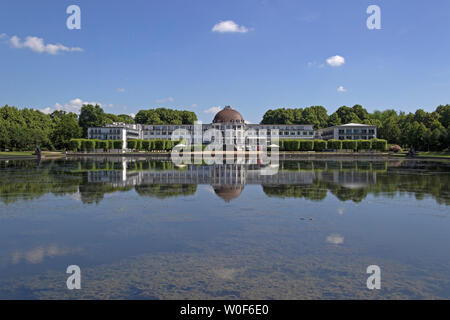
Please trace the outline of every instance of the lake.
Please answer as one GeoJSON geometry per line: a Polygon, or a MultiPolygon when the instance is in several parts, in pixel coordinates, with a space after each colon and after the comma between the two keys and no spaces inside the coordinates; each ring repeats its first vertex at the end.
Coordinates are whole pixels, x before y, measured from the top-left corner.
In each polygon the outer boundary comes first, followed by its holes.
{"type": "Polygon", "coordinates": [[[281,161],[275,175],[262,175],[259,164],[201,165],[175,165],[170,161],[133,158],[72,158],[37,162],[33,160],[0,160],[0,299],[395,299],[450,299],[450,163],[412,160],[303,160],[281,161]],[[79,265],[82,274],[80,290],[67,290],[68,265],[79,265]],[[381,271],[381,290],[367,289],[367,266],[378,265],[381,271]]]}

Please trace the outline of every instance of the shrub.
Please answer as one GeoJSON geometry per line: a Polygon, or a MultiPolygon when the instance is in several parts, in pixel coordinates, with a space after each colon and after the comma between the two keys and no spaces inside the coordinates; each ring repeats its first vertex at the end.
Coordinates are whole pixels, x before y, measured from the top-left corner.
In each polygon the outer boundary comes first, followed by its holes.
{"type": "Polygon", "coordinates": [[[107,148],[107,141],[101,140],[97,140],[96,143],[96,149],[102,149],[104,152],[107,148]]]}
{"type": "Polygon", "coordinates": [[[147,140],[143,140],[142,143],[142,150],[146,151],[150,151],[151,149],[151,141],[147,140]]]}
{"type": "Polygon", "coordinates": [[[360,150],[370,150],[372,146],[372,144],[370,140],[359,140],[358,142],[357,149],[360,150]]]}
{"type": "Polygon", "coordinates": [[[279,151],[285,151],[284,140],[279,140],[279,151]]]}
{"type": "Polygon", "coordinates": [[[81,139],[71,139],[69,143],[69,149],[74,152],[81,150],[82,144],[82,143],[81,139]]]}
{"type": "Polygon", "coordinates": [[[332,139],[327,141],[327,147],[328,149],[337,150],[341,150],[342,148],[342,142],[343,141],[339,140],[332,139]]]}
{"type": "Polygon", "coordinates": [[[114,149],[118,150],[123,148],[123,140],[114,140],[112,141],[113,145],[113,149],[114,149]]]}
{"type": "Polygon", "coordinates": [[[313,151],[314,149],[314,141],[312,140],[301,140],[300,143],[300,150],[303,151],[313,151]]]}
{"type": "Polygon", "coordinates": [[[318,151],[319,152],[324,150],[327,149],[327,142],[323,140],[315,140],[314,143],[314,151],[318,151]]]}
{"type": "Polygon", "coordinates": [[[135,140],[136,142],[135,149],[139,151],[143,149],[142,144],[143,140],[135,140]]]}
{"type": "Polygon", "coordinates": [[[284,147],[286,151],[299,151],[300,149],[300,141],[298,140],[285,140],[284,143],[284,147]]]}
{"type": "Polygon", "coordinates": [[[355,140],[343,140],[342,143],[342,149],[347,150],[356,150],[357,148],[357,141],[355,140]]]}
{"type": "Polygon", "coordinates": [[[170,140],[166,140],[165,142],[165,146],[164,150],[170,151],[172,150],[174,145],[174,141],[170,140]]]}
{"type": "Polygon", "coordinates": [[[87,144],[87,150],[89,151],[93,151],[95,149],[96,145],[96,141],[94,140],[88,140],[86,146],[87,144]]]}
{"type": "Polygon", "coordinates": [[[372,142],[372,148],[373,150],[382,151],[386,151],[387,149],[387,141],[383,139],[373,139],[372,142]]]}
{"type": "Polygon", "coordinates": [[[91,151],[95,149],[95,140],[83,139],[81,141],[81,149],[84,151],[91,151]]]}
{"type": "Polygon", "coordinates": [[[130,149],[138,149],[136,148],[137,142],[136,140],[127,140],[127,148],[130,149]]]}
{"type": "Polygon", "coordinates": [[[399,153],[397,152],[402,152],[402,148],[398,145],[391,145],[389,149],[390,152],[399,153]]]}
{"type": "Polygon", "coordinates": [[[159,150],[157,151],[165,150],[165,140],[155,140],[154,143],[154,150],[159,150]]]}

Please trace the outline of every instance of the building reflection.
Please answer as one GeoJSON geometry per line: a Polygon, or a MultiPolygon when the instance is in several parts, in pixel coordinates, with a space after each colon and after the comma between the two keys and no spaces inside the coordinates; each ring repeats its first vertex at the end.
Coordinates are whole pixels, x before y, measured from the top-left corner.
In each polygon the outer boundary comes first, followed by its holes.
{"type": "Polygon", "coordinates": [[[241,164],[185,165],[177,166],[169,162],[158,168],[144,165],[147,163],[123,158],[111,165],[112,169],[103,170],[98,168],[94,170],[87,170],[88,183],[97,183],[110,185],[117,188],[124,187],[158,185],[170,186],[189,185],[210,185],[217,196],[228,202],[235,200],[241,195],[246,185],[260,185],[269,190],[273,187],[278,188],[282,186],[308,186],[317,185],[317,182],[336,185],[349,189],[363,189],[372,184],[376,184],[376,172],[370,166],[369,170],[342,170],[341,166],[338,170],[315,170],[308,161],[304,163],[304,168],[292,168],[281,164],[276,173],[269,175],[264,174],[266,166],[258,164],[240,163],[241,164]]]}

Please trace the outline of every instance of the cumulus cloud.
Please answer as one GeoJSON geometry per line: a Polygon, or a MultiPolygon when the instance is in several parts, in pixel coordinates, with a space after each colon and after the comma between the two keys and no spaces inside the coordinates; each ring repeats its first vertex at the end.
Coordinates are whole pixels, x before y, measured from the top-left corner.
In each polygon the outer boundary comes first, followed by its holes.
{"type": "Polygon", "coordinates": [[[158,103],[172,103],[174,102],[174,98],[172,97],[169,97],[165,98],[159,99],[154,102],[158,103]]]}
{"type": "Polygon", "coordinates": [[[206,110],[204,110],[204,113],[209,114],[215,114],[220,111],[221,111],[222,108],[218,106],[214,106],[206,110]]]}
{"type": "Polygon", "coordinates": [[[40,110],[44,113],[49,114],[55,111],[62,111],[71,112],[79,114],[82,106],[86,104],[89,104],[102,106],[102,104],[97,102],[90,102],[84,101],[80,98],[76,98],[67,103],[63,104],[57,103],[53,106],[51,107],[47,107],[40,110]]]}
{"type": "Polygon", "coordinates": [[[341,56],[337,55],[326,59],[327,64],[333,67],[338,67],[343,65],[344,63],[345,65],[345,58],[341,56]]]}
{"type": "MultiPolygon", "coordinates": [[[[27,36],[23,42],[18,36],[15,35],[8,39],[12,47],[20,49],[24,48],[29,49],[35,52],[42,53],[46,53],[51,55],[55,55],[64,52],[80,52],[84,49],[77,47],[68,47],[59,43],[53,44],[50,43],[46,44],[42,38],[31,36],[27,36]]],[[[7,38],[7,34],[1,34],[0,38],[7,38]]]]}
{"type": "Polygon", "coordinates": [[[224,33],[246,33],[250,30],[247,27],[243,26],[239,26],[238,24],[231,20],[226,20],[228,21],[222,21],[214,25],[212,29],[213,32],[224,33]]]}
{"type": "Polygon", "coordinates": [[[331,234],[326,238],[326,242],[328,243],[337,245],[345,243],[344,242],[344,237],[338,234],[331,234]]]}
{"type": "Polygon", "coordinates": [[[342,86],[339,86],[337,90],[338,92],[342,93],[347,91],[347,89],[342,86]]]}
{"type": "Polygon", "coordinates": [[[117,88],[117,91],[121,93],[127,92],[126,91],[126,89],[124,88],[117,88]]]}

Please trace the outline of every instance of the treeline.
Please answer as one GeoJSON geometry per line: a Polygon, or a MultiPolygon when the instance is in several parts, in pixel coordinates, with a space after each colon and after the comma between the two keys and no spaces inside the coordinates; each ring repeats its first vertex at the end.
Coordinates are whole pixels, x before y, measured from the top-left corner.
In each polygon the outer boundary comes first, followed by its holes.
{"type": "Polygon", "coordinates": [[[78,118],[76,114],[62,111],[56,111],[49,115],[45,114],[40,111],[26,108],[20,109],[6,105],[0,109],[0,150],[10,150],[14,151],[27,150],[34,150],[37,145],[49,150],[66,148],[71,138],[81,137],[82,133],[81,129],[78,123],[78,118]]]}
{"type": "Polygon", "coordinates": [[[162,124],[185,125],[194,124],[195,121],[197,121],[197,117],[195,113],[190,111],[182,111],[164,108],[156,108],[158,109],[142,110],[136,114],[135,121],[138,124],[146,124],[155,125],[162,124]]]}
{"type": "MultiPolygon", "coordinates": [[[[48,150],[62,150],[74,148],[71,144],[71,139],[87,138],[87,129],[90,127],[100,127],[116,122],[131,123],[135,123],[135,119],[128,115],[123,114],[119,115],[107,113],[98,105],[91,105],[89,104],[82,107],[79,115],[70,112],[60,111],[55,111],[50,114],[46,114],[38,110],[34,110],[29,108],[20,109],[7,105],[0,108],[0,151],[6,150],[13,151],[23,151],[34,150],[38,145],[41,149],[48,150]]],[[[197,119],[195,113],[188,111],[181,111],[162,108],[151,110],[141,110],[136,117],[136,123],[147,124],[193,124],[197,119]]]]}
{"type": "Polygon", "coordinates": [[[338,150],[366,151],[370,150],[383,151],[387,151],[387,141],[383,139],[359,140],[327,140],[329,141],[321,140],[312,140],[290,139],[286,139],[279,142],[280,151],[315,151],[319,152],[327,150],[333,150],[340,151],[338,150]]]}
{"type": "Polygon", "coordinates": [[[413,146],[418,150],[444,150],[449,148],[450,140],[450,105],[439,105],[434,112],[426,112],[420,109],[413,113],[398,112],[394,110],[378,111],[370,113],[360,105],[356,105],[352,107],[343,106],[329,116],[325,107],[319,106],[315,106],[304,108],[281,108],[267,111],[263,117],[262,124],[313,124],[315,129],[319,129],[349,123],[358,123],[378,126],[378,138],[384,139],[392,143],[407,147],[413,146]]]}

